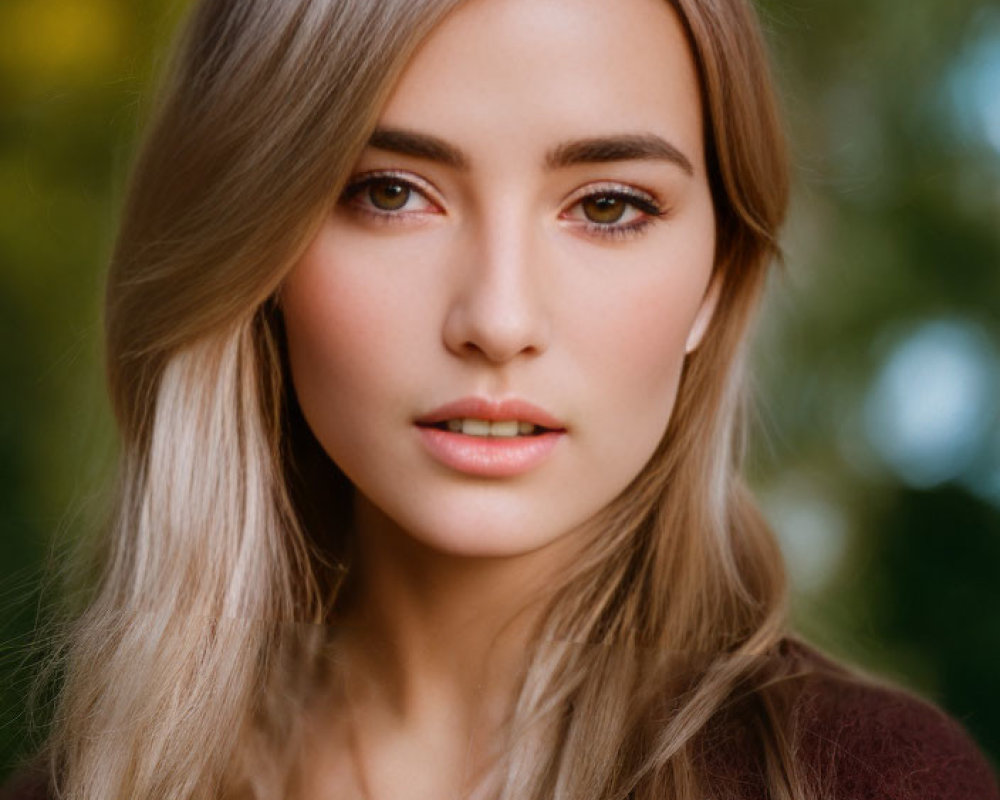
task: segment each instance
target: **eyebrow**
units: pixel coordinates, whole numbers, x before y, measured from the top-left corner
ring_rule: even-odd
[[[457,148],[443,140],[431,135],[408,130],[392,128],[377,128],[369,138],[368,146],[376,149],[415,157],[439,163],[459,169],[468,169],[469,162],[465,155]]]
[[[658,135],[652,134],[627,134],[589,138],[562,143],[548,153],[545,160],[546,166],[553,169],[579,164],[598,163],[633,160],[664,160],[676,165],[689,175],[694,175],[694,169],[690,159],[676,147]]]
[[[561,143],[547,153],[543,162],[548,169],[558,169],[580,164],[602,163],[635,160],[663,160],[676,165],[689,175],[695,174],[692,162],[681,150],[660,136],[653,134],[621,134],[586,138]],[[460,149],[433,135],[397,128],[376,128],[368,142],[369,147],[431,161],[462,170],[469,168],[469,159]]]

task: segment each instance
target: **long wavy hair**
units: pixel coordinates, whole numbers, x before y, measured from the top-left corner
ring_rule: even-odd
[[[92,595],[64,637],[63,683],[49,752],[60,797],[82,800],[283,796],[294,724],[328,647],[322,633],[349,565],[346,517],[352,487],[304,428],[288,380],[276,293],[336,200],[398,76],[419,43],[458,0],[200,0],[187,21],[133,173],[107,282],[107,380],[120,434],[120,476],[113,521],[104,533]],[[703,342],[686,363],[672,419],[653,457],[625,491],[600,514],[597,536],[556,587],[537,628],[509,723],[509,741],[495,772],[500,800],[694,800],[705,795],[703,744],[741,697],[760,742],[773,798],[805,797],[795,766],[781,661],[773,657],[786,633],[784,574],[779,550],[742,482],[744,363],[748,330],[776,244],[788,197],[784,141],[760,33],[750,0],[663,0],[671,3],[687,33],[700,81],[709,178],[716,211],[718,307]]]

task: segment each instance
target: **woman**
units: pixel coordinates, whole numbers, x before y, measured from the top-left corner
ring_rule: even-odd
[[[744,0],[391,0],[205,0],[197,6],[136,169],[108,281],[108,382],[122,437],[121,492],[92,600],[66,639],[65,678],[50,753],[50,784],[66,798],[658,798],[996,798],[990,770],[957,725],[921,702],[853,676],[788,637],[780,553],[739,477],[741,376],[747,334],[786,205],[783,143],[756,24]]]

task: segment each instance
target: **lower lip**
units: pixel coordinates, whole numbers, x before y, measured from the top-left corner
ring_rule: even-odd
[[[418,426],[422,442],[433,457],[446,466],[463,473],[486,477],[509,477],[519,475],[536,467],[547,458],[565,433],[561,431],[550,431],[536,436],[500,437],[479,437],[428,427]]]

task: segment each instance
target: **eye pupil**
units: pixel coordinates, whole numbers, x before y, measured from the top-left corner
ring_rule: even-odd
[[[410,194],[410,189],[402,183],[394,181],[383,181],[371,184],[368,192],[369,198],[373,205],[381,210],[397,210],[406,205]]]
[[[619,198],[611,195],[597,195],[584,200],[582,204],[584,213],[591,222],[607,224],[619,221],[625,213],[626,203]]]

